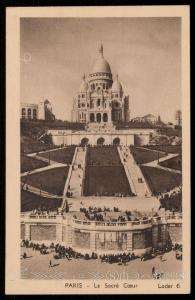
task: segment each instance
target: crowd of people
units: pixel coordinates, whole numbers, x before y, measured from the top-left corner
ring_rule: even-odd
[[[46,246],[43,242],[42,244],[36,243],[34,243],[28,240],[22,240],[21,245],[21,247],[31,248],[34,251],[39,251],[41,255],[42,254],[44,255],[46,254],[53,253],[53,258],[56,259],[66,258],[69,260],[73,259],[71,258],[79,259],[77,258],[82,258],[87,260],[92,259],[97,259],[98,257],[98,255],[94,252],[93,251],[91,255],[87,254],[89,253],[83,254],[74,250],[70,247],[66,247],[62,245],[58,244],[60,243],[54,244],[53,242],[48,246]],[[27,256],[26,252],[24,252],[23,257],[24,259],[28,257]]]
[[[129,211],[121,212],[118,207],[113,207],[113,209],[106,207],[100,208],[102,207],[96,208],[98,207],[89,206],[88,208],[84,207],[80,207],[80,212],[84,214],[85,219],[92,221],[105,221],[110,222],[108,221],[117,222],[121,222],[134,221],[132,222],[140,221],[144,221],[148,220],[152,217],[157,217],[159,216],[157,212],[155,212],[150,215],[141,214],[141,212],[139,215],[134,212]],[[77,215],[76,213],[72,216],[76,219],[77,219]]]
[[[75,212],[73,215],[73,219],[78,219],[83,218],[92,221],[104,221],[109,222],[109,221],[113,222],[142,221],[150,219],[152,217],[157,217],[159,216],[157,212],[152,213],[151,215],[147,215],[126,210],[125,212],[121,212],[119,208],[117,207],[110,208],[108,207],[96,207],[90,206],[86,208],[86,207],[81,206],[80,209],[80,213],[83,213],[83,215],[79,214]],[[64,215],[64,214],[69,212],[69,205],[66,199],[64,208],[56,208],[52,210],[45,209],[44,207],[45,206],[36,208],[32,211],[31,210],[30,216],[55,216]],[[81,201],[82,205],[84,204]]]
[[[123,264],[125,265],[126,263],[138,258],[142,261],[150,260],[158,256],[163,262],[163,255],[168,252],[172,250],[176,252],[175,257],[177,259],[182,260],[182,245],[177,243],[173,245],[170,243],[163,247],[158,248],[154,248],[150,251],[140,256],[134,254],[134,252],[130,253],[130,252],[126,253],[110,254],[105,254],[99,255],[93,251],[91,254],[87,253],[84,254],[74,250],[70,247],[66,247],[58,243],[56,244],[52,243],[47,247],[43,242],[42,244],[36,243],[31,242],[33,241],[26,240],[22,240],[21,247],[31,248],[34,251],[39,251],[43,255],[50,254],[48,253],[53,253],[53,259],[59,259],[66,258],[67,260],[76,259],[83,259],[87,260],[94,259],[94,260],[99,259],[103,262],[110,263],[110,264],[114,263]],[[28,257],[25,251],[22,256],[24,260]]]
[[[126,263],[131,261],[139,257],[137,256],[133,253],[124,253],[122,254],[116,254],[104,255],[100,255],[99,257],[101,261],[102,262],[111,263],[109,264],[116,263],[117,263],[122,265],[123,263],[125,266]]]
[[[133,193],[125,193],[119,192],[115,193],[113,192],[108,192],[104,191],[102,192],[98,192],[92,195],[92,196],[99,197],[121,197],[119,198],[128,197],[133,197],[137,196],[132,192]]]

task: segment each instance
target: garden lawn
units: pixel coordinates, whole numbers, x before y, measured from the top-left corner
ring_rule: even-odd
[[[148,145],[147,148],[149,149],[161,151],[168,153],[174,153],[172,154],[180,153],[182,152],[182,148],[181,145]]]
[[[163,170],[159,168],[150,167],[146,166],[141,166],[141,169],[144,176],[152,192],[155,194],[168,191],[172,189],[177,186],[181,185],[182,179],[182,178],[181,174],[178,174]]]
[[[165,154],[160,152],[149,150],[142,148],[138,148],[131,146],[130,149],[132,154],[133,154],[135,161],[139,164],[143,164],[148,163],[150,162],[158,159],[158,157],[160,158],[165,156]]]
[[[37,173],[32,174],[27,176],[22,176],[21,178],[22,182],[25,182],[28,186],[28,184],[39,189],[41,188],[42,190],[56,195],[61,196],[63,195],[64,187],[67,178],[69,167],[65,166],[67,167],[63,167],[55,168],[45,171]]]
[[[40,168],[47,166],[48,166],[48,163],[38,160],[34,158],[22,155],[21,158],[21,171],[22,173],[25,172]]]
[[[86,169],[86,173],[84,187],[84,195],[87,196],[96,196],[97,194],[107,196],[113,196],[117,193],[120,193],[126,196],[132,194],[123,166],[87,166]]]
[[[87,165],[94,165],[107,166],[118,165],[122,165],[120,159],[118,152],[117,147],[113,146],[100,146],[96,147],[89,147],[87,150]]]
[[[43,157],[51,160],[59,163],[70,164],[72,163],[73,156],[75,151],[75,147],[74,146],[70,146],[62,149],[58,149],[53,151],[47,151],[39,154],[40,157]]]
[[[43,210],[54,210],[61,206],[62,201],[63,200],[58,198],[54,199],[42,197],[40,196],[27,191],[23,191],[22,189],[21,194],[21,212],[25,212],[34,210],[39,208]]]
[[[179,156],[171,158],[167,160],[160,163],[160,165],[164,167],[173,169],[178,170],[180,170],[181,172],[182,168],[182,158],[180,154]]]

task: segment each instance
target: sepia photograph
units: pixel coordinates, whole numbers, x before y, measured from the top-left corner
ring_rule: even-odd
[[[24,285],[29,284],[29,294],[33,286],[37,286],[37,292],[46,293],[50,291],[50,282],[57,282],[63,286],[63,293],[138,293],[148,293],[154,286],[154,293],[180,293],[189,292],[190,270],[186,273],[190,257],[187,249],[190,245],[190,237],[185,237],[184,228],[190,233],[189,224],[184,225],[190,201],[188,185],[184,185],[184,174],[188,174],[189,140],[183,140],[189,106],[189,99],[184,97],[183,54],[185,49],[182,32],[185,28],[182,14],[163,13],[143,14],[131,14],[136,9],[128,6],[129,16],[111,10],[100,10],[100,14],[94,14],[98,9],[94,7],[91,13],[77,14],[69,8],[70,14],[51,14],[55,9],[51,7],[47,16],[47,9],[34,11],[29,16],[30,8],[17,19],[18,32],[17,89],[19,98],[13,102],[17,112],[16,123],[17,171],[9,170],[18,176],[12,189],[16,186],[18,203],[15,212],[18,230],[17,241],[17,264],[19,271],[17,278]],[[77,8],[80,12],[87,11],[87,7]],[[183,7],[185,14],[189,17],[187,7]],[[178,12],[182,12],[182,8],[178,7]],[[14,126],[9,120],[8,126]]]

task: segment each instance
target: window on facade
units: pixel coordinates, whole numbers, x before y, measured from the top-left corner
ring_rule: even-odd
[[[108,117],[107,113],[104,113],[103,116],[103,122],[108,122]]]
[[[26,109],[24,108],[22,108],[22,118],[25,118],[26,116]]]
[[[101,102],[99,98],[97,101],[97,106],[100,106],[100,102]]]
[[[133,249],[144,249],[145,247],[145,245],[144,232],[134,232],[133,235]]]
[[[103,89],[105,89],[105,84],[103,84]]]
[[[82,94],[82,98],[85,98],[85,94]]]
[[[28,109],[28,118],[31,119],[31,109]]]
[[[90,116],[90,122],[94,122],[95,118],[94,113],[91,113]]]
[[[33,119],[36,119],[37,117],[37,110],[35,109],[33,109]]]

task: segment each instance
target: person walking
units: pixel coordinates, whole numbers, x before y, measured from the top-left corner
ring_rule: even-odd
[[[152,275],[156,274],[155,273],[155,267],[153,265],[152,270]]]
[[[52,263],[51,258],[49,262],[49,267],[52,267]]]

